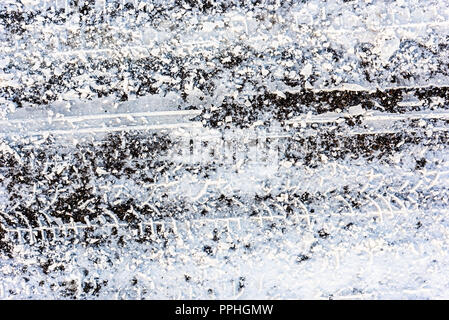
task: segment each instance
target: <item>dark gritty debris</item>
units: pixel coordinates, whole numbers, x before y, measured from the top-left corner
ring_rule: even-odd
[[[352,199],[350,201],[351,206],[356,209],[359,209],[361,207],[362,203],[359,201]]]
[[[110,207],[110,209],[121,221],[125,221],[129,223],[129,224],[133,223],[137,223],[141,221],[140,220],[138,216],[137,216],[133,213],[133,209],[136,205],[133,199],[128,199],[125,203],[121,203],[114,206]]]
[[[448,100],[448,88],[441,88],[429,87],[431,88],[409,89],[389,89],[384,91],[378,90],[373,93],[362,91],[350,91],[314,92],[309,89],[303,89],[297,93],[284,92],[285,98],[272,93],[264,92],[258,95],[248,96],[251,106],[242,105],[237,101],[231,97],[227,97],[221,105],[215,106],[219,109],[211,112],[205,108],[203,114],[199,119],[206,123],[206,125],[215,128],[223,127],[226,123],[224,119],[228,116],[232,116],[233,124],[238,127],[248,127],[256,121],[261,120],[263,115],[272,114],[274,120],[281,122],[295,116],[306,113],[310,110],[318,114],[331,111],[338,109],[345,111],[350,107],[362,104],[365,109],[379,111],[397,113],[403,113],[413,111],[418,111],[422,108],[428,108],[426,103],[422,107],[416,106],[401,106],[397,103],[402,102],[403,96],[412,92],[416,93],[424,99],[432,94],[432,97],[437,96],[441,96]],[[346,120],[349,125],[353,126],[361,123],[361,117],[354,117]],[[377,107],[374,102],[378,103]]]
[[[62,295],[65,297],[73,299],[75,299],[77,298],[78,290],[78,286],[76,281],[74,280],[72,280],[68,282],[65,281],[60,284],[61,287],[65,289],[62,290]]]
[[[94,289],[94,284],[90,282],[84,282],[82,285],[83,292],[87,294],[88,293],[93,289]]]
[[[9,11],[2,10],[0,13],[0,24],[4,26],[7,30],[13,34],[17,34],[19,35],[23,34],[26,30],[26,26],[32,24],[38,13],[34,12],[13,10],[15,11],[7,10]]]
[[[65,266],[62,264],[60,264],[53,269],[56,271],[63,271],[65,270]]]
[[[124,239],[124,238],[123,234],[122,236],[120,236],[117,242],[118,245],[122,247],[124,247],[126,243]]]
[[[53,264],[53,260],[51,259],[50,259],[46,261],[40,265],[44,273],[44,274],[48,274],[49,272],[49,267]]]
[[[239,292],[243,290],[244,287],[245,289],[245,281],[246,281],[245,277],[239,277],[238,286],[238,290]]]
[[[213,231],[213,239],[211,240],[215,241],[219,241],[220,239],[218,236],[218,229],[215,228]]]
[[[0,253],[4,253],[5,254],[10,258],[12,258],[12,248],[13,250],[11,243],[6,238],[6,234],[7,234],[2,225],[1,223],[0,225]]]
[[[420,170],[424,168],[427,162],[425,158],[420,158],[422,159],[416,160],[416,163],[415,170]]]
[[[95,280],[83,282],[82,287],[84,293],[87,294],[91,294],[95,296],[98,296],[100,292],[100,290],[108,284],[108,281],[106,280],[100,281],[99,279],[95,279]]]
[[[325,229],[320,229],[318,232],[319,237],[325,239],[329,237],[330,235],[331,234],[327,233]]]
[[[422,226],[422,224],[419,220],[416,225],[416,229],[420,229]]]
[[[212,255],[213,253],[212,247],[210,246],[204,246],[203,249],[203,251],[209,255]]]
[[[346,230],[350,230],[350,228],[355,224],[351,222],[347,224],[344,228]]]
[[[91,219],[95,218],[100,210],[98,207],[101,200],[100,196],[96,196],[92,193],[92,189],[86,189],[85,186],[77,189],[66,197],[60,197],[57,201],[54,207],[54,216],[62,218],[64,222],[69,223],[71,216],[75,222],[85,222],[84,217]],[[81,205],[90,199],[91,205],[97,209],[93,212],[85,208],[83,209]],[[70,212],[70,216],[68,215]]]
[[[299,255],[298,256],[296,260],[298,264],[299,263],[309,260],[311,258],[308,256],[303,254],[301,254]]]

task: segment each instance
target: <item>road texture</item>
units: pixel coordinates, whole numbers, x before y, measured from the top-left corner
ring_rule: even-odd
[[[0,120],[0,299],[279,299],[284,298],[329,299],[449,298],[449,210],[448,206],[449,168],[449,1],[357,1],[225,1],[55,0],[7,0],[0,3]]]

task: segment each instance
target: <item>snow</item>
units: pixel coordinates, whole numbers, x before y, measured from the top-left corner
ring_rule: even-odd
[[[448,297],[449,183],[447,44],[449,12],[445,1],[307,1],[261,5],[218,1],[210,7],[185,3],[177,7],[167,0],[156,6],[141,2],[126,15],[113,12],[109,1],[104,22],[88,20],[105,14],[99,1],[91,13],[66,12],[57,19],[38,11],[45,1],[10,1],[0,4],[0,11],[26,12],[31,18],[0,25],[0,38],[6,43],[0,51],[0,284],[1,299],[381,299],[435,299]]]

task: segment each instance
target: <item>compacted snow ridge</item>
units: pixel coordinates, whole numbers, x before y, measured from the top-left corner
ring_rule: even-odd
[[[421,0],[184,1],[116,0],[2,0],[0,6],[0,154],[0,299],[449,299],[449,49],[449,1]]]

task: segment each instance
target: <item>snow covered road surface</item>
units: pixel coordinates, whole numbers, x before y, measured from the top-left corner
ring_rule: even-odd
[[[298,298],[330,299],[447,298],[449,293],[448,264],[449,111],[448,1],[327,1],[247,2],[135,1],[9,1],[0,4],[0,38],[9,44],[0,50],[0,297],[4,299],[84,299],[227,298],[231,299]]]

